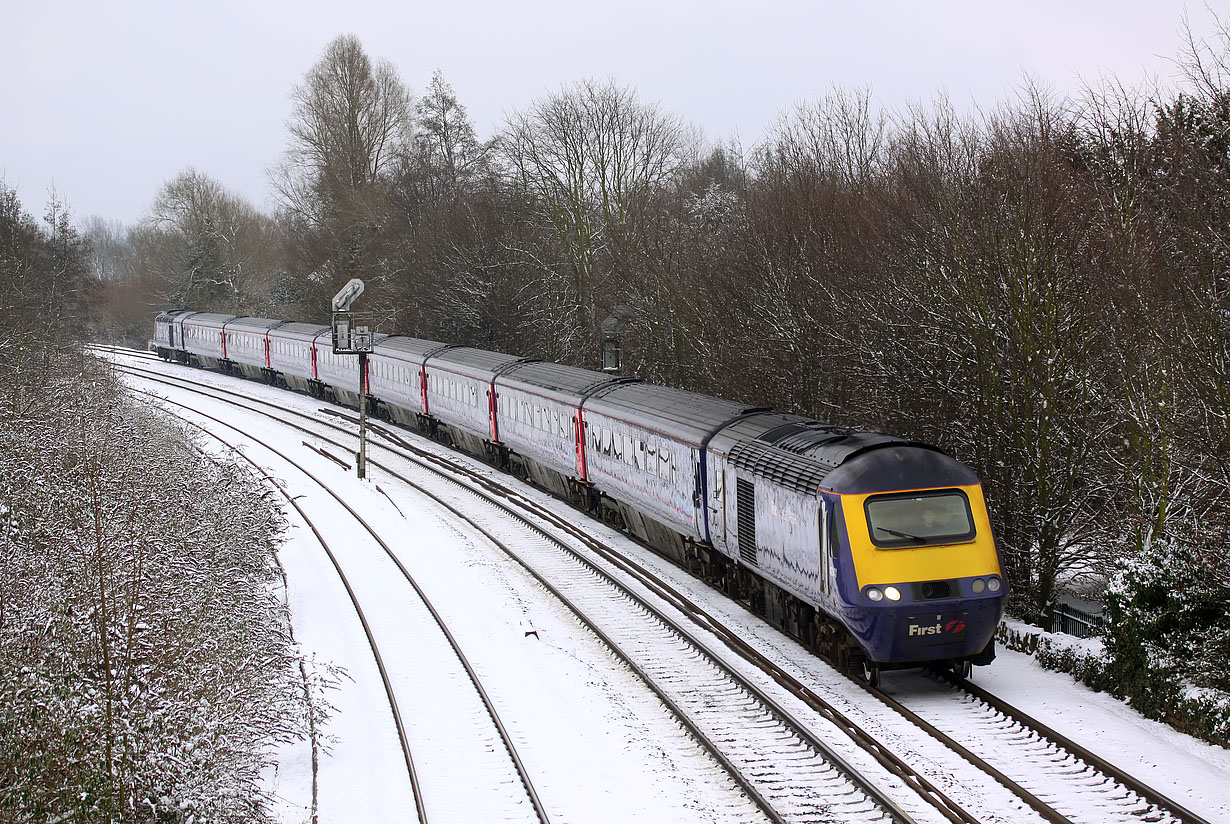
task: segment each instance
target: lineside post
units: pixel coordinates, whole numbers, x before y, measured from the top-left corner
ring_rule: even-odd
[[[367,352],[361,349],[358,354],[359,362],[359,402],[360,410],[359,449],[356,464],[358,478],[362,479],[366,478],[366,452],[367,404],[366,389],[367,361]]]
[[[367,381],[367,356],[372,350],[372,334],[370,324],[356,317],[349,309],[365,288],[362,279],[353,278],[334,297],[332,303],[332,341],[334,354],[358,354],[358,402],[360,414],[359,437],[359,447],[356,456],[357,476],[361,479],[366,477]]]

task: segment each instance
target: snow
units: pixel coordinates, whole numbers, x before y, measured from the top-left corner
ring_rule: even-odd
[[[748,802],[694,745],[642,686],[528,576],[409,487],[376,469],[366,483],[301,444],[303,440],[347,458],[341,449],[224,404],[160,386],[157,390],[195,409],[235,421],[269,443],[277,443],[348,500],[391,545],[441,611],[492,695],[555,819],[581,821],[743,821],[758,816]],[[291,534],[281,552],[297,640],[310,657],[342,667],[348,675],[324,696],[335,710],[325,729],[332,741],[320,760],[320,816],[330,822],[397,820],[412,818],[413,804],[385,695],[361,627],[335,571],[298,515],[290,510]],[[414,668],[418,638],[438,631],[414,612],[400,586],[378,595],[392,568],[315,484],[263,449],[248,443],[244,450],[286,485],[364,584],[380,617],[381,644],[398,660],[402,712],[411,717],[416,757],[430,779],[429,800],[449,812],[445,820],[532,820],[527,803],[510,805],[508,793],[490,792],[487,773],[447,755],[451,726],[441,721],[473,713],[469,683],[431,693],[430,704],[415,687],[425,676]],[[1230,771],[1230,751],[1209,745],[1142,717],[1120,700],[1093,692],[1066,675],[1043,670],[1029,656],[1002,650],[993,666],[975,669],[974,680],[1010,703],[1077,740],[1211,821],[1230,821],[1225,784]],[[795,671],[804,671],[836,694],[855,689],[826,674],[827,668],[720,596],[674,571],[704,608],[747,628],[747,634]],[[307,745],[285,748],[272,783],[285,805],[276,812],[286,822],[306,821],[310,815],[311,759]],[[306,397],[191,369],[191,377],[275,400],[279,405],[315,414],[321,404]],[[907,756],[917,750],[916,734],[881,718],[880,741]],[[221,425],[195,418],[230,441],[239,437]],[[610,530],[582,519],[587,528],[612,542]],[[642,558],[645,553],[625,542],[620,546]],[[179,367],[159,366],[162,371],[190,374]],[[488,740],[487,749],[502,750],[498,740]],[[851,708],[862,700],[850,694]]]
[[[1230,771],[1230,750],[1211,745],[1144,717],[1123,702],[1106,694],[1093,691],[1064,674],[1041,669],[1029,655],[1001,649],[991,666],[974,670],[977,683],[1002,699],[1067,736],[1211,822],[1230,822],[1230,796],[1225,792]]]

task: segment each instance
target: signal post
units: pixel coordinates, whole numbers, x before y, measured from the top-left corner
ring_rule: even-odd
[[[364,290],[364,284],[361,279],[353,278],[334,297],[332,303],[332,345],[334,354],[358,354],[358,384],[360,415],[359,436],[359,447],[356,457],[357,476],[362,480],[366,475],[366,453],[367,397],[366,392],[367,356],[372,350],[372,333],[369,320],[351,311],[351,306]]]

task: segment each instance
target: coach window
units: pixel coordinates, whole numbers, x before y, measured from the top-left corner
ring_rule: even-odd
[[[658,471],[659,477],[663,480],[670,480],[671,476],[670,467],[670,454],[667,450],[659,449],[658,454]]]

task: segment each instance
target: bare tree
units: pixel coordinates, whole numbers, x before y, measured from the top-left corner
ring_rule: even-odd
[[[798,105],[794,110],[780,117],[762,150],[766,154],[762,165],[778,167],[785,175],[825,179],[844,186],[853,187],[869,183],[882,167],[887,122],[883,114],[875,110],[870,90],[864,88],[849,92],[836,88],[818,101]]]
[[[480,175],[487,156],[487,148],[480,143],[464,107],[458,100],[452,88],[437,69],[433,76],[426,93],[417,103],[416,112],[421,129],[415,137],[416,155],[426,171],[426,177],[436,198],[446,193],[456,194],[460,187],[471,182]]]
[[[385,60],[373,64],[356,37],[346,34],[329,43],[322,56],[292,93],[295,106],[289,125],[290,143],[282,166],[275,177],[284,205],[308,219],[318,219],[354,192],[387,176],[411,135],[411,95],[392,65]]]
[[[367,279],[371,298],[382,301],[390,274],[384,263],[388,250],[391,208],[388,185],[400,159],[410,148],[413,122],[410,92],[388,61],[372,62],[356,38],[348,35],[333,40],[293,94],[295,106],[288,128],[291,140],[282,161],[272,175],[285,212],[284,221],[301,279],[307,282],[308,309],[316,307],[346,279],[357,276]]]
[[[501,138],[502,154],[517,185],[525,192],[533,217],[547,243],[536,250],[522,249],[527,260],[544,274],[544,319],[554,326],[564,354],[588,349],[594,330],[594,307],[602,290],[612,284],[602,282],[603,276],[635,267],[635,247],[654,193],[670,182],[681,161],[685,132],[679,120],[660,111],[656,105],[642,103],[632,90],[617,86],[614,81],[585,80],[534,102],[528,110],[512,115]],[[562,264],[563,272],[553,271],[556,259]]]
[[[158,296],[163,304],[237,312],[248,311],[267,303],[274,278],[281,267],[273,222],[242,199],[226,191],[219,182],[190,168],[162,187],[145,222],[146,231],[133,237],[162,280]]]

